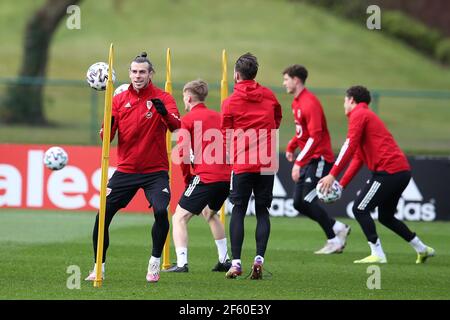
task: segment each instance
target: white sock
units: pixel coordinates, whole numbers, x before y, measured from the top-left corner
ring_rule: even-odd
[[[264,264],[264,257],[263,257],[259,255],[255,256],[254,262],[255,261],[261,261],[262,264]]]
[[[340,239],[336,236],[334,238],[330,239],[327,240],[328,243],[336,244],[338,245],[342,245],[342,243]]]
[[[425,252],[427,247],[418,237],[419,236],[416,236],[409,242],[411,246],[415,249],[417,253],[421,253]]]
[[[179,247],[181,248],[176,248],[177,262],[177,266],[179,267],[183,267],[186,263],[187,265],[187,248],[183,247]]]
[[[371,255],[375,255],[381,258],[385,258],[385,256],[384,252],[382,248],[380,239],[378,238],[376,243],[374,244],[369,241],[370,242],[368,242],[371,249]]]
[[[105,273],[105,263],[102,263],[102,273]],[[93,271],[95,272],[96,270],[97,265],[95,262]]]
[[[336,220],[332,228],[335,234],[336,234],[344,229],[346,226],[345,224],[337,220]]]
[[[240,268],[241,264],[241,259],[233,259],[232,262],[232,266],[236,267],[239,266]]]
[[[151,256],[151,258],[149,260],[149,264],[155,263],[160,264],[160,262],[161,258],[157,258],[153,256]]]
[[[219,240],[215,240],[218,252],[218,258],[221,263],[224,263],[229,257],[227,253],[228,252],[227,247],[227,239],[225,238]]]

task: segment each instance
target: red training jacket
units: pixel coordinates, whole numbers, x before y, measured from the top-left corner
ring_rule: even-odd
[[[262,168],[267,168],[272,167],[273,161],[268,162],[268,158],[272,158],[278,160],[278,150],[273,151],[277,154],[272,154],[271,149],[271,130],[275,130],[279,128],[282,117],[281,107],[277,99],[272,91],[253,80],[245,80],[235,84],[233,93],[226,99],[222,102],[222,117],[221,126],[222,132],[227,149],[231,151],[230,156],[233,164],[232,169],[235,174],[246,172],[260,172]],[[245,139],[245,146],[238,142],[238,138],[239,130],[245,135],[251,137],[254,132],[253,137],[257,137],[257,143],[250,147],[250,139]],[[268,138],[262,144],[263,138],[263,131]],[[232,149],[227,148],[233,142]],[[230,129],[235,133],[230,135]],[[264,160],[259,156],[264,154]],[[253,147],[257,145],[257,150]]]
[[[410,166],[406,157],[397,144],[394,139],[381,120],[374,112],[369,109],[367,103],[360,103],[348,114],[349,124],[347,138],[333,167],[330,173],[336,178],[350,160],[352,160],[340,182],[343,188],[349,183],[359,170],[363,164],[366,164],[369,170],[373,172],[379,172],[383,171],[392,174],[403,171],[410,170]]]
[[[190,140],[184,139],[182,134],[179,134],[178,142],[180,150],[179,155],[184,161],[180,164],[185,184],[188,185],[191,179],[194,174],[200,177],[200,181],[206,184],[223,181],[229,182],[231,174],[231,166],[226,163],[226,157],[220,129],[220,113],[209,109],[202,103],[194,106],[181,120],[181,130],[185,129],[190,134]],[[184,149],[193,151],[193,175],[191,173],[190,154],[183,154]]]
[[[292,106],[296,128],[296,133],[287,146],[287,151],[293,153],[298,146],[301,150],[295,161],[298,166],[303,166],[307,164],[313,159],[323,157],[326,162],[333,162],[334,156],[331,145],[331,140],[327,126],[326,120],[322,106],[320,102],[315,95],[305,88],[293,101]]]
[[[174,99],[171,95],[156,87],[150,82],[148,86],[138,92],[136,92],[131,83],[127,90],[113,97],[112,114],[114,121],[111,130],[111,141],[113,140],[116,132],[118,133],[118,171],[126,173],[150,173],[163,170],[168,171],[168,159],[166,147],[166,130],[174,131],[180,127],[179,113]],[[166,116],[162,116],[158,113],[150,100],[156,98],[160,99],[164,104],[168,112]],[[103,140],[103,128],[99,133]]]

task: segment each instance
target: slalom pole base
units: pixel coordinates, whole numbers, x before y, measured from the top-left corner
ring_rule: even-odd
[[[99,288],[102,286],[102,280],[94,280],[93,285],[94,287]]]

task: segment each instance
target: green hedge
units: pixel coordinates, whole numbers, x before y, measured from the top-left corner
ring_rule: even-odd
[[[400,40],[405,43],[422,52],[431,58],[445,64],[450,64],[450,38],[445,39],[440,32],[427,26],[418,20],[407,15],[400,11],[394,11],[381,9],[381,31],[390,36]],[[360,23],[365,27],[365,22],[368,16],[366,12],[367,7],[374,1],[364,0],[289,0],[293,2],[303,2],[322,7],[350,20]]]
[[[437,31],[430,28],[418,21],[406,15],[399,11],[386,11],[382,11],[381,17],[382,21],[381,26],[382,30],[394,37],[403,40],[404,42],[421,51],[432,56],[434,55],[437,46],[442,38],[442,35]]]
[[[445,64],[450,64],[450,38],[447,38],[443,40],[437,45],[435,53],[436,58],[441,62]]]

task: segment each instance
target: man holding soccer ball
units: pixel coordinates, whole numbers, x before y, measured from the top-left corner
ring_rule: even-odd
[[[352,210],[368,241],[372,254],[363,259],[354,261],[354,263],[386,263],[387,260],[370,213],[378,206],[378,220],[385,226],[407,241],[417,252],[417,258],[416,263],[424,263],[428,257],[432,257],[435,253],[434,249],[425,245],[414,232],[409,229],[403,222],[395,218],[396,209],[400,198],[411,178],[410,166],[407,159],[384,124],[376,114],[370,110],[368,106],[371,100],[370,93],[364,86],[353,86],[347,90],[344,104],[345,112],[349,121],[347,138],[329,175],[321,179],[322,192],[326,194],[334,183],[336,178],[351,159],[350,165],[339,183],[345,188],[359,170],[364,163],[372,173],[371,178],[356,198]]]
[[[128,89],[114,96],[112,106],[111,142],[117,131],[118,139],[118,162],[117,169],[109,181],[106,200],[105,227],[102,272],[104,277],[106,254],[109,243],[109,226],[114,216],[119,209],[126,207],[138,190],[142,188],[150,205],[153,209],[155,221],[152,228],[153,247],[148,267],[147,281],[156,283],[159,279],[160,267],[160,259],[169,228],[167,207],[170,200],[170,192],[168,171],[169,167],[166,146],[166,130],[174,131],[180,127],[179,114],[174,97],[153,85],[152,80],[154,72],[153,66],[145,52],[133,59],[130,65],[129,74],[131,81]],[[97,215],[93,233],[94,260],[96,258],[99,216]],[[95,265],[93,270],[85,280],[95,281]],[[100,134],[103,139],[102,130]]]
[[[294,200],[294,206],[296,210],[318,223],[327,237],[327,242],[323,248],[315,252],[315,254],[326,254],[341,253],[345,246],[350,231],[350,227],[341,222],[329,217],[325,209],[321,207],[317,198],[316,187],[318,181],[330,171],[334,157],[331,145],[331,140],[327,126],[325,115],[320,102],[315,95],[306,88],[305,84],[308,74],[307,68],[298,64],[287,67],[283,72],[283,83],[288,93],[294,95],[292,106],[296,128],[296,133],[287,146],[286,156],[287,160],[294,163],[292,170],[292,178],[295,183]],[[294,160],[294,153],[298,147],[302,150]]]

